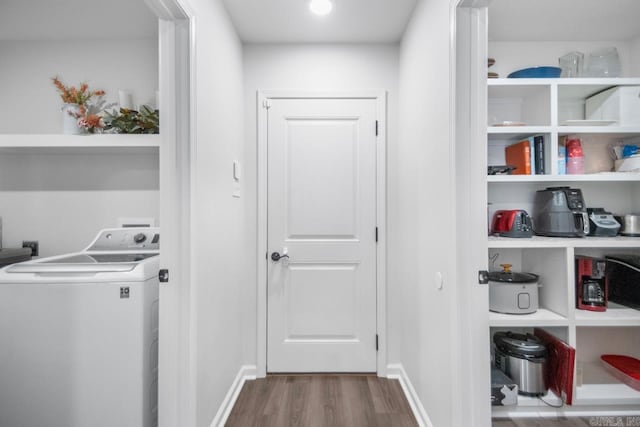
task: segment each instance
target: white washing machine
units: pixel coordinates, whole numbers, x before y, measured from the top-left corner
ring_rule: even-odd
[[[158,228],[103,229],[85,251],[10,265],[0,270],[0,427],[152,427],[157,425],[158,309],[159,232]]]

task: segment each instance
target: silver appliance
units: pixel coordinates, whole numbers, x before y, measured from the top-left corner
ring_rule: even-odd
[[[500,331],[495,333],[493,339],[495,347],[494,362],[496,367],[502,371],[518,385],[518,393],[527,396],[541,396],[547,393],[548,388],[545,377],[547,354],[546,346],[534,335]]]

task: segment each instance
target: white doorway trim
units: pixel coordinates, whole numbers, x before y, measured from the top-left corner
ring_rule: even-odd
[[[456,182],[456,251],[458,286],[458,336],[454,344],[454,386],[452,425],[465,425],[471,427],[485,427],[491,424],[491,408],[489,400],[485,398],[490,382],[489,370],[490,360],[488,311],[488,291],[486,285],[478,285],[478,270],[487,270],[486,235],[486,205],[487,201],[486,170],[487,147],[486,142],[486,116],[487,94],[486,84],[487,38],[487,7],[490,0],[451,0],[452,34],[452,47],[451,67],[454,80],[451,97],[454,107],[451,116],[454,120],[453,133],[454,137]]]
[[[386,376],[387,364],[386,319],[386,139],[386,123],[387,111],[386,92],[382,90],[365,90],[329,92],[274,90],[265,90],[257,92],[258,141],[257,152],[258,169],[257,176],[257,215],[258,219],[257,232],[257,377],[265,377],[267,372],[267,262],[266,255],[268,251],[267,244],[267,127],[268,101],[274,99],[319,98],[330,99],[350,98],[371,99],[376,101],[377,108],[378,132],[376,152],[376,213],[378,232],[376,285],[377,301],[376,307],[378,343],[377,366],[377,376]]]
[[[194,14],[182,4],[182,0],[144,0],[147,5],[159,19],[159,78],[161,131],[160,136],[160,222],[162,238],[160,260],[161,269],[169,269],[169,282],[160,284],[159,316],[158,411],[158,426],[195,426],[195,328],[192,319],[195,314],[191,309],[192,291],[190,280],[192,244],[192,170],[195,142],[195,77]]]

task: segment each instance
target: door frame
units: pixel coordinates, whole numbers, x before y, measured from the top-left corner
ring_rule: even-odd
[[[257,278],[257,377],[265,377],[267,372],[267,288],[268,264],[266,254],[268,253],[267,226],[267,197],[268,193],[267,180],[268,107],[271,100],[280,99],[299,99],[303,98],[324,99],[371,99],[376,101],[376,119],[378,123],[378,135],[376,141],[376,215],[378,230],[378,243],[376,248],[376,327],[378,338],[377,365],[377,376],[386,377],[387,363],[386,317],[386,155],[387,133],[386,129],[387,113],[387,95],[385,90],[308,91],[288,90],[258,90],[257,95],[257,115],[258,119],[257,142]]]
[[[484,427],[491,423],[491,407],[485,391],[490,388],[490,355],[488,295],[487,285],[478,285],[478,271],[487,269],[486,244],[487,227],[486,218],[487,189],[486,182],[487,145],[486,140],[487,104],[486,62],[487,55],[487,10],[490,0],[451,0],[451,68],[454,79],[451,97],[453,101],[451,116],[455,120],[452,127],[454,136],[456,183],[456,256],[458,268],[458,335],[454,348],[468,350],[454,352],[455,386],[452,425],[464,424],[473,427]]]
[[[161,283],[159,290],[158,417],[158,426],[195,426],[196,383],[195,366],[195,346],[192,302],[191,267],[192,240],[193,169],[195,154],[195,103],[196,99],[195,74],[195,15],[182,0],[145,0],[146,4],[158,18],[160,117],[162,124],[159,152],[160,174],[160,209],[162,244],[160,262],[161,268],[170,270],[170,283]]]

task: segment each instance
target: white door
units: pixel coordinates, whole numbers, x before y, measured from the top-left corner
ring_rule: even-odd
[[[273,99],[268,110],[268,215],[267,308],[268,313],[267,372],[376,372],[376,100],[351,98],[332,99],[310,98]],[[276,261],[271,258],[274,252],[289,256]]]

